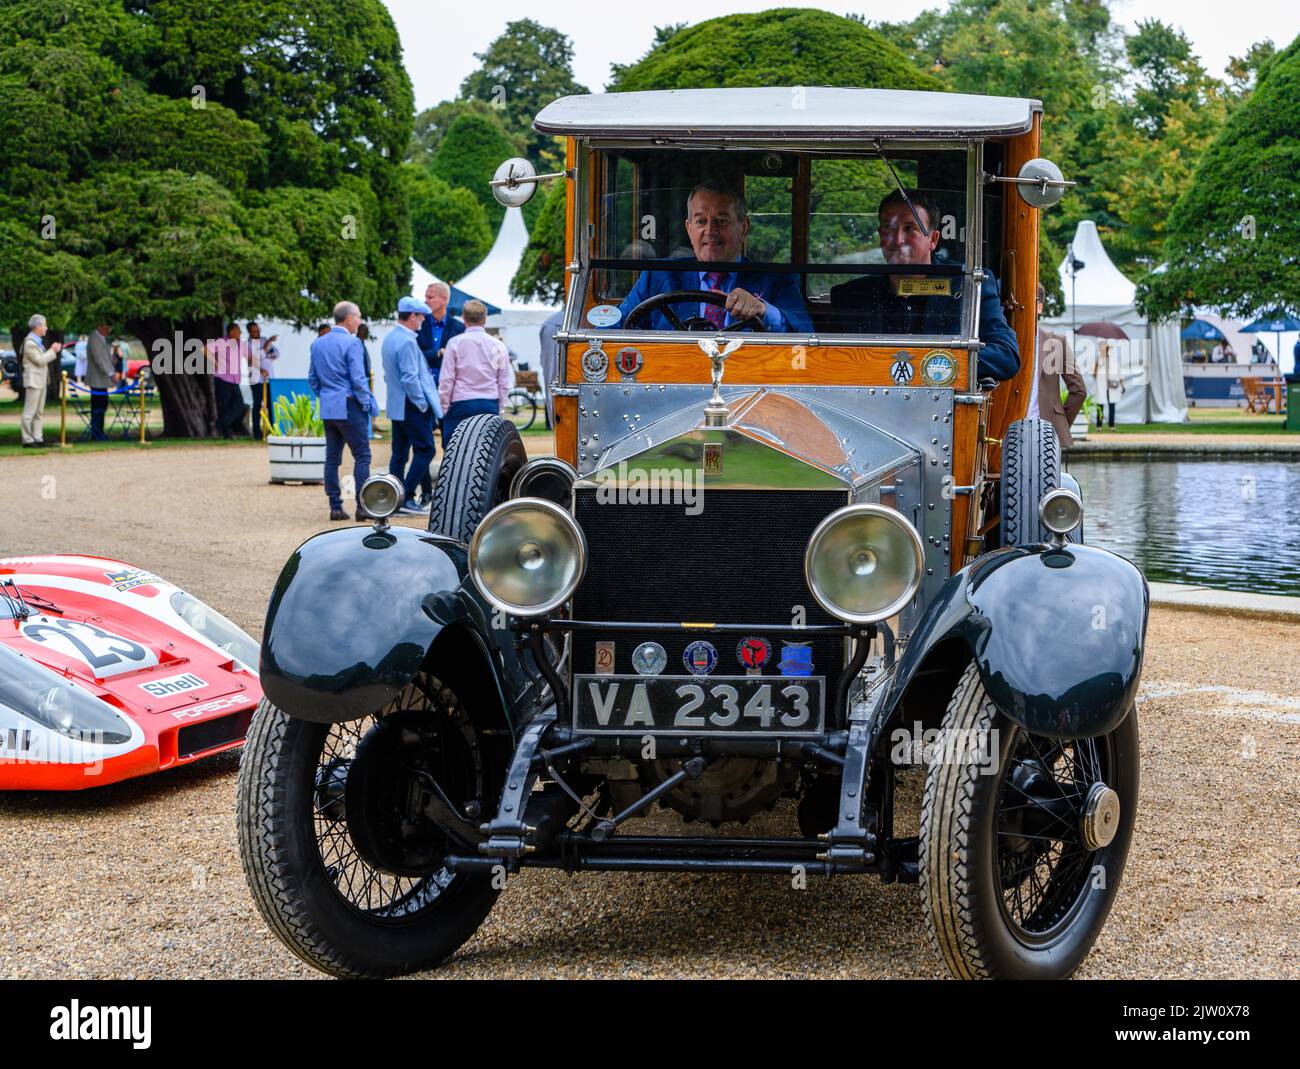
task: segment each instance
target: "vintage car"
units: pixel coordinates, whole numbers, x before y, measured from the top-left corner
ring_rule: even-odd
[[[535,129],[568,139],[565,171],[544,177],[522,160],[505,161],[493,183],[501,202],[517,206],[547,177],[568,185],[566,321],[557,336],[556,456],[528,460],[514,426],[491,414],[465,420],[446,447],[427,531],[386,525],[334,530],[306,541],[287,562],[269,603],[260,664],[265,695],[241,763],[237,820],[246,875],[269,926],[304,960],[340,976],[380,976],[434,966],[468,940],[518,869],[772,873],[792,881],[864,872],[920,885],[931,939],[957,977],[1060,977],[1073,973],[1102,929],[1125,865],[1138,797],[1137,695],[1149,604],[1144,578],[1130,562],[1082,542],[1082,504],[1048,423],[1026,416],[1035,370],[1038,209],[1057,203],[1070,183],[1038,153],[1042,106],[1031,100],[876,90],[796,87],[631,93],[561,98],[537,115]],[[386,517],[401,503],[400,486],[379,475],[361,490],[369,513]]]
[[[95,787],[180,766],[240,746],[262,694],[257,677],[258,643],[205,603],[148,571],[115,560],[88,556],[53,554],[0,559],[0,789],[73,790]]]

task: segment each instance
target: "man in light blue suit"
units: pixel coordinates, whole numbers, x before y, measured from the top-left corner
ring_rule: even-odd
[[[397,324],[384,340],[381,353],[387,391],[386,408],[392,427],[392,453],[389,471],[404,483],[405,501],[397,512],[409,515],[421,515],[428,512],[415,503],[415,492],[436,455],[433,433],[442,413],[434,377],[418,343],[418,335],[428,309],[412,297],[401,297],[397,310]],[[406,468],[408,450],[412,453],[410,467]]]
[[[725,304],[681,300],[637,317],[629,329],[681,330],[689,319],[703,320],[716,331],[751,320],[761,321],[769,332],[809,333],[813,327],[799,288],[798,275],[689,268],[681,271],[646,270],[619,307],[623,317],[620,326],[629,330],[628,316],[637,305],[654,295],[675,291],[712,291],[726,295]],[[688,198],[685,226],[696,260],[724,264],[739,262],[750,226],[744,198],[717,182],[709,181],[697,185]]]

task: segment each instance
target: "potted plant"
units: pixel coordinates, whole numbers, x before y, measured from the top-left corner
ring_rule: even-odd
[[[1089,393],[1070,427],[1071,436],[1076,441],[1082,441],[1088,438],[1090,423],[1093,419],[1098,406],[1093,396]],[[1062,387],[1062,401],[1066,401],[1066,391]]]
[[[294,482],[309,483],[322,483],[324,478],[325,443],[324,430],[315,398],[297,393],[277,399],[274,408],[274,433],[267,436],[270,464],[270,481],[274,483]]]

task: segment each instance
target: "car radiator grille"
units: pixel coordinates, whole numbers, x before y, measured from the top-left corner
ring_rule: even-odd
[[[810,536],[819,522],[848,501],[842,491],[716,489],[703,492],[703,509],[689,516],[683,504],[620,504],[597,501],[594,488],[575,491],[574,514],[588,541],[588,565],[584,579],[572,602],[576,619],[625,622],[650,621],[789,625],[795,622],[795,606],[803,606],[806,625],[839,623],[815,603],[804,578],[804,555]],[[686,674],[682,656],[689,643],[704,638],[719,650],[715,674],[744,674],[736,650],[742,636],[713,633],[648,631],[605,634],[578,632],[573,636],[573,671],[586,674],[595,671],[595,642],[614,641],[614,672],[632,673],[631,653],[641,642],[654,640],[668,653],[665,674]],[[844,638],[830,635],[812,641],[814,673],[834,679],[845,665]],[[798,635],[765,633],[760,626],[753,633],[769,641],[773,654],[762,674],[777,675],[783,641],[798,641]]]

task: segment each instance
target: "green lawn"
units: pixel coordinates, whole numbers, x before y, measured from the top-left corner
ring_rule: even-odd
[[[1283,415],[1257,415],[1244,409],[1191,407],[1188,411],[1189,422],[1183,424],[1149,423],[1098,428],[1094,425],[1090,426],[1090,436],[1104,436],[1108,434],[1141,434],[1186,433],[1211,435],[1240,434],[1276,434],[1285,432]]]
[[[136,437],[129,441],[115,439],[107,442],[76,441],[84,429],[84,424],[70,407],[67,417],[67,451],[96,452],[119,449],[154,449],[162,447],[200,444],[226,448],[245,446],[262,447],[262,443],[243,438],[233,440],[205,439],[161,438],[163,423],[159,404],[156,399],[146,407],[149,442],[142,445]],[[22,449],[20,428],[21,404],[7,389],[0,399],[0,457],[15,455],[33,455],[39,451]],[[47,406],[43,414],[43,434],[45,441],[53,443],[51,448],[58,450],[60,407],[55,403]],[[544,414],[540,414],[534,426],[520,433],[524,436],[544,436],[554,433],[545,427]],[[378,426],[385,439],[389,437],[390,425],[381,417]],[[106,425],[112,424],[110,415]]]

